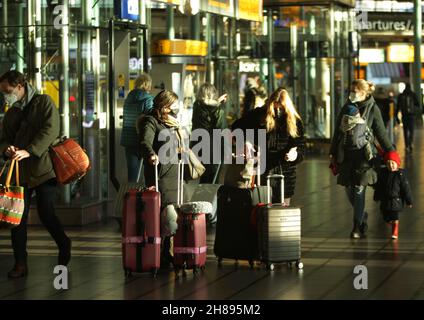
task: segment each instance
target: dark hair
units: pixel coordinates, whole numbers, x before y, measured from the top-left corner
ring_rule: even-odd
[[[153,113],[156,118],[162,120],[166,117],[166,115],[163,111],[164,108],[171,106],[174,102],[178,100],[178,98],[177,94],[172,91],[168,90],[163,90],[157,94],[153,100]]]
[[[8,71],[1,76],[0,77],[0,82],[6,81],[8,82],[10,86],[15,87],[19,85],[19,84],[23,86],[24,86],[26,82],[26,78],[24,74],[23,74],[18,71],[14,70],[9,70],[11,71]]]

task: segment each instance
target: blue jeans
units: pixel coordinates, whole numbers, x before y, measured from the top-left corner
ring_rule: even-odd
[[[405,147],[410,148],[408,147],[412,147],[414,131],[414,115],[407,115],[403,116],[402,114],[402,118],[404,134]]]
[[[125,147],[125,151],[127,164],[127,168],[128,182],[137,182],[137,177],[140,169],[141,161],[141,157],[140,153],[137,149]],[[139,182],[144,185],[144,177],[143,173],[141,173]]]
[[[354,211],[354,215],[353,219],[354,223],[362,224],[362,222],[366,222],[366,215],[364,211],[365,209],[365,202],[366,186],[350,186],[345,188],[346,192],[346,193]]]

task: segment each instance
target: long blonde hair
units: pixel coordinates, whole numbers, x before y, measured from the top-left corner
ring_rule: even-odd
[[[275,108],[283,109],[287,115],[287,130],[289,135],[294,138],[299,137],[297,125],[297,120],[301,119],[297,111],[289,94],[285,89],[281,87],[274,91],[271,95],[267,101],[265,108],[267,108],[266,119],[265,118],[267,133],[275,129]]]

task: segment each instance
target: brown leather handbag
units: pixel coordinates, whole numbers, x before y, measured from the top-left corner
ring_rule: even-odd
[[[87,173],[90,168],[90,161],[87,154],[75,140],[68,138],[62,138],[59,142],[51,146],[49,152],[53,165],[57,180],[61,184],[68,184],[82,178]]]

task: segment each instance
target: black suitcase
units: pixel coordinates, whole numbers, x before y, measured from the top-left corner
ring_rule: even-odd
[[[264,186],[257,186],[252,189],[242,189],[224,185],[219,188],[218,193],[218,201],[217,216],[216,233],[214,247],[214,252],[218,259],[219,265],[224,258],[239,260],[248,260],[252,267],[254,260],[258,260],[258,256],[256,232],[251,223],[251,213],[253,208],[259,203],[265,203],[267,195],[267,188]]]
[[[274,270],[274,263],[288,262],[291,267],[291,262],[295,262],[298,269],[303,269],[303,264],[301,261],[301,212],[300,208],[284,206],[284,175],[269,175],[267,181],[267,188],[271,190],[270,183],[271,178],[281,178],[281,204],[271,204],[271,199],[269,196],[267,200],[268,205],[262,206],[257,209],[258,243],[259,253],[259,260],[267,264],[268,269]]]

